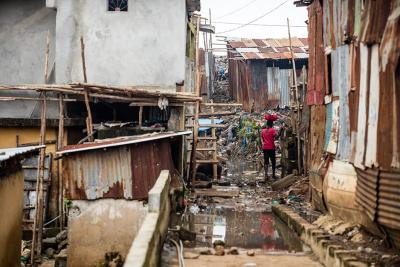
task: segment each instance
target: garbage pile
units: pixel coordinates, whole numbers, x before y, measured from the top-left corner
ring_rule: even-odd
[[[228,79],[229,81],[228,70],[228,61],[226,56],[215,57],[216,71],[217,75],[215,77],[214,86],[214,90],[211,96],[211,98],[215,102],[221,103],[223,102],[225,103],[233,100],[229,91],[229,84]]]

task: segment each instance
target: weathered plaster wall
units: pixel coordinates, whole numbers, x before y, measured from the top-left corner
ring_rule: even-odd
[[[40,83],[44,83],[44,68],[46,41],[47,31],[50,30],[51,36],[51,44],[49,65],[51,70],[54,64],[55,40],[55,33],[56,11],[46,8],[45,0],[31,0],[27,1],[19,0],[2,0],[0,4],[0,84],[11,84]]]
[[[68,267],[89,267],[102,260],[106,252],[118,252],[125,258],[132,243],[147,213],[147,208],[143,206],[143,202],[137,201],[130,201],[119,199],[103,199],[94,201],[77,200],[73,202],[74,207],[70,212],[68,224],[69,226]]]
[[[16,127],[0,127],[0,136],[1,134],[0,143],[0,148],[9,148],[17,146],[17,134],[19,139],[19,145],[30,143],[38,143],[40,140],[40,128]],[[57,138],[57,129],[53,128],[47,128],[46,133],[46,141],[55,141]],[[46,146],[46,152],[55,152],[55,145],[51,144]]]
[[[0,266],[15,267],[20,266],[21,235],[22,231],[21,231],[23,200],[23,187],[24,185],[22,172],[18,172],[5,177],[0,177],[0,251]]]
[[[88,82],[118,85],[150,85],[171,86],[175,88],[175,83],[185,80],[186,21],[186,11],[185,0],[141,0],[129,1],[128,12],[107,12],[107,0],[65,0],[57,2],[56,82],[60,83],[83,81],[80,47],[80,36],[84,37]]]

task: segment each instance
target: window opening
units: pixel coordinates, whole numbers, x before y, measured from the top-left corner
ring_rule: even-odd
[[[128,10],[128,0],[108,0],[108,11],[123,12],[127,12]]]

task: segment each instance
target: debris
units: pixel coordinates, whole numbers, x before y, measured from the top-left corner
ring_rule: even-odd
[[[237,247],[231,247],[227,252],[228,255],[239,255],[239,252]]]
[[[200,253],[191,252],[185,251],[183,255],[184,259],[195,259],[199,258],[200,254]]]
[[[53,258],[54,254],[55,254],[55,250],[52,248],[48,248],[45,250],[45,254],[49,259]]]
[[[202,248],[199,250],[199,254],[202,255],[212,255],[212,251],[208,248]]]
[[[279,190],[286,188],[293,184],[297,179],[298,181],[298,177],[293,174],[291,174],[271,184],[272,189],[276,191]]]
[[[214,248],[217,246],[225,246],[225,242],[221,240],[216,240],[216,242],[215,240],[213,244]]]
[[[194,232],[192,232],[182,227],[179,227],[178,233],[179,237],[182,241],[192,241],[196,240],[196,233]]]
[[[62,231],[56,235],[56,239],[57,243],[58,243],[66,239],[67,239],[68,233],[68,231],[66,230],[64,230]]]
[[[61,241],[60,244],[59,242],[57,247],[59,251],[60,250],[68,245],[68,240],[65,240]]]
[[[193,214],[195,215],[199,213],[200,209],[196,204],[194,204],[190,207],[189,211]]]
[[[225,255],[225,253],[224,246],[222,245],[216,245],[214,249],[215,249],[215,255],[217,256],[221,256]]]
[[[249,256],[255,256],[255,251],[253,250],[248,250],[246,254]]]

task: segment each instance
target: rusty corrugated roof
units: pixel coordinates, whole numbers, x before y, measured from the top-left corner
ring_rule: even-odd
[[[290,47],[289,39],[243,39],[245,38],[237,40],[228,40],[227,44],[233,49],[233,51],[238,53],[245,59],[291,59]],[[292,45],[294,53],[295,58],[308,58],[308,43],[306,38],[292,38]]]
[[[189,135],[193,132],[189,131],[183,131],[181,132],[174,132],[154,133],[141,135],[121,137],[101,140],[93,142],[75,145],[66,146],[63,150],[57,152],[57,154],[62,154],[73,153],[83,151],[99,149],[110,147],[122,146],[123,145],[139,143],[157,140],[167,138],[185,135]]]

